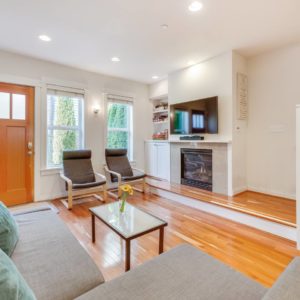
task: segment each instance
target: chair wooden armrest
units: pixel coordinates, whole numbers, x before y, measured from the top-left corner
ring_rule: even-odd
[[[60,177],[67,183],[68,190],[72,190],[72,180],[64,175],[61,171],[60,173]]]
[[[105,172],[115,176],[117,177],[119,185],[121,182],[121,174],[118,173],[113,171],[109,170],[107,166],[104,166],[104,168]]]
[[[95,177],[98,178],[99,178],[99,180],[107,182],[106,181],[106,177],[103,175],[97,172],[94,172]]]

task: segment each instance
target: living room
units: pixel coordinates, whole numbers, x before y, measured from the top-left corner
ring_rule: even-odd
[[[236,299],[300,299],[299,280],[300,230],[297,222],[299,213],[300,139],[300,116],[298,82],[300,72],[299,5],[296,1],[266,2],[253,1],[244,3],[232,0],[221,3],[217,1],[146,2],[132,1],[69,2],[4,1],[0,14],[0,140],[0,224],[0,299]]]

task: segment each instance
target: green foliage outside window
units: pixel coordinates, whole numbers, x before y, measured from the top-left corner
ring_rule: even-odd
[[[128,106],[123,104],[114,103],[110,103],[108,107],[108,128],[121,128],[126,129],[128,125],[127,117],[128,113]]]
[[[108,133],[107,148],[128,148],[128,143],[129,139],[128,132],[128,105],[116,103],[110,103],[108,107]]]
[[[78,133],[74,130],[63,130],[53,130],[52,143],[52,149],[51,156],[50,160],[52,164],[59,165],[62,161],[62,154],[63,150],[70,150],[77,149],[79,145],[77,144],[78,138]],[[75,106],[75,102],[72,98],[60,96],[58,98],[56,110],[56,115],[54,119],[54,126],[58,126],[75,127],[76,125]]]

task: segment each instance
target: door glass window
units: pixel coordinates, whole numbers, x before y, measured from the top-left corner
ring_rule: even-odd
[[[19,94],[13,94],[12,101],[12,110],[13,114],[12,115],[12,119],[19,120],[25,120],[26,112],[26,99],[25,95]]]
[[[0,92],[0,119],[9,119],[10,117],[10,93]]]

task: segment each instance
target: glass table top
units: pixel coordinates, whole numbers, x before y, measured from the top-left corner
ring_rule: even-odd
[[[119,202],[114,202],[107,204],[91,208],[90,207],[90,211],[97,217],[109,226],[115,230],[122,236],[127,239],[147,231],[163,225],[167,225],[166,222],[127,203],[125,205],[125,210],[122,214],[119,209]]]

